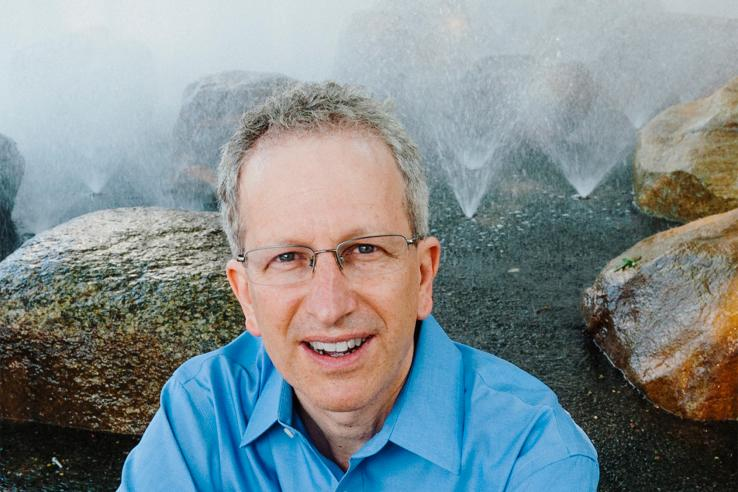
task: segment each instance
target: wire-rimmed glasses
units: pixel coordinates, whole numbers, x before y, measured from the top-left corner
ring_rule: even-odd
[[[322,253],[332,253],[340,269],[348,279],[358,281],[386,275],[401,269],[410,247],[422,239],[420,235],[409,239],[400,234],[385,234],[359,237],[343,241],[334,248],[317,250],[303,245],[277,245],[253,249],[238,255],[236,259],[244,264],[248,277],[253,283],[272,286],[296,284],[309,280],[312,276],[316,266],[318,255]]]

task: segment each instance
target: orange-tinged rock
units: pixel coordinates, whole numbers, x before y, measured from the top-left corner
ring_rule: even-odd
[[[632,384],[644,392],[649,400],[668,411],[686,418],[701,420],[738,420],[738,209],[725,213],[711,216],[652,236],[638,243],[608,264],[599,275],[593,286],[585,291],[582,306],[588,329],[597,344]]]
[[[738,77],[708,97],[671,107],[661,113],[642,129],[634,161],[634,177],[635,203],[646,213],[675,221],[686,222],[710,215],[724,212],[738,207]]]

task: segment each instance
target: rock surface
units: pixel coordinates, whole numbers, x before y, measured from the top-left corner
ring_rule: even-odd
[[[281,75],[240,71],[228,71],[205,77],[188,85],[184,92],[182,106],[174,129],[175,149],[175,158],[180,167],[201,166],[216,170],[220,157],[220,149],[233,134],[242,115],[245,111],[261,103],[277,89],[293,84],[294,80]]]
[[[589,331],[597,344],[632,384],[641,389],[652,402],[668,411],[687,418],[701,420],[738,420],[738,209],[729,212],[704,218],[686,225],[659,233],[640,242],[609,263],[583,296],[582,307]],[[634,266],[624,267],[626,259],[633,260]]]
[[[709,97],[671,107],[661,113],[641,131],[634,162],[635,202],[645,213],[675,221],[686,222],[702,217],[727,211],[738,207],[738,77]]]
[[[214,184],[222,146],[228,141],[234,132],[243,113],[247,110],[261,103],[276,90],[294,84],[294,80],[282,75],[240,71],[228,71],[205,77],[190,84],[185,90],[179,116],[174,128],[174,154],[175,166],[179,171],[172,181],[172,191],[177,203],[182,207],[215,210],[217,206],[214,195]]]
[[[241,332],[243,323],[239,308],[228,287],[224,267],[229,251],[215,213],[179,211],[153,208],[132,208],[102,211],[82,216],[38,235],[0,263],[0,418],[131,434],[142,432],[156,409],[161,386],[182,361],[226,343]]]
[[[0,261],[14,250],[18,239],[15,226],[11,220],[11,214],[13,210],[16,196],[24,173],[25,162],[18,150],[14,141],[0,134]]]

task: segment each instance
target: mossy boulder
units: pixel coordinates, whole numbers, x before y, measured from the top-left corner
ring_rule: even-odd
[[[141,433],[156,410],[161,386],[177,366],[192,356],[221,346],[242,332],[243,322],[241,311],[228,286],[224,266],[230,253],[216,213],[144,208],[106,210],[82,216],[35,236],[0,264],[0,418],[130,434]]]

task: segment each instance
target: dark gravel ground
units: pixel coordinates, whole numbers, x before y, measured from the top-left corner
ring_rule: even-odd
[[[549,164],[529,159],[523,164],[514,164],[503,170],[473,220],[464,218],[440,172],[432,171],[432,224],[445,249],[437,285],[435,314],[453,338],[498,355],[533,373],[555,390],[564,405],[593,441],[599,453],[601,468],[600,491],[738,491],[738,422],[702,423],[683,420],[653,406],[631,387],[585,335],[579,304],[582,292],[609,260],[642,238],[676,225],[644,216],[632,206],[629,167],[616,168],[588,200],[572,200],[573,190]],[[125,454],[138,440],[134,437],[60,429],[43,425],[0,423],[0,490],[114,490]],[[55,457],[64,468],[53,463]]]

